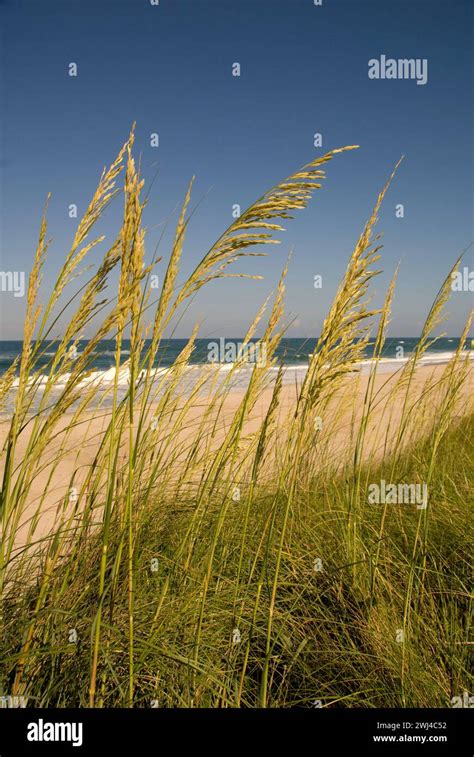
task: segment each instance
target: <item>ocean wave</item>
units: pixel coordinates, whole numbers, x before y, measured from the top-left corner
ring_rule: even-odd
[[[197,364],[190,364],[186,366],[186,371],[193,374],[203,370],[217,370],[219,374],[225,374],[233,370],[238,374],[247,374],[253,371],[255,364],[249,363],[237,366],[233,363],[213,363],[206,362]],[[112,366],[107,368],[94,370],[86,376],[79,382],[78,386],[85,389],[91,386],[109,386],[115,382],[116,374],[116,367]],[[427,365],[446,364],[452,359],[455,353],[453,350],[443,352],[426,352],[419,361],[420,365]],[[402,357],[382,357],[378,359],[379,365],[386,367],[392,366],[394,370],[407,363],[411,356]],[[127,387],[130,382],[130,366],[126,364],[119,368],[117,383],[118,387]],[[308,362],[283,365],[284,373],[307,372]],[[29,380],[29,385],[45,386],[52,379],[46,374],[40,374]],[[171,366],[153,368],[151,376],[153,381],[157,380],[165,376],[173,368]],[[70,379],[72,373],[65,373],[55,379],[53,385],[55,389],[61,389],[65,387]],[[366,368],[374,363],[374,358],[365,358],[354,365],[354,370]],[[474,360],[474,350],[461,352],[462,357],[469,356],[469,360]],[[142,370],[137,377],[137,385],[145,379],[146,371]],[[276,373],[281,369],[277,364],[269,367],[269,372]],[[11,386],[16,389],[19,385],[19,378],[16,378]]]
[[[98,357],[111,357],[109,356],[115,357],[115,353],[116,354],[114,350],[102,350],[104,351],[98,350],[100,351],[95,351],[94,354]],[[121,349],[120,351],[121,355],[130,355],[130,350],[126,349]]]

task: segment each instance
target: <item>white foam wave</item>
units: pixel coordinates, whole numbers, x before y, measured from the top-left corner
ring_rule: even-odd
[[[85,389],[92,386],[99,388],[110,386],[115,382],[116,368],[113,366],[106,369],[92,371],[79,382],[79,387]],[[219,372],[224,374],[235,369],[240,375],[250,374],[254,368],[254,364],[250,363],[236,368],[235,363],[228,363],[219,364],[213,363],[194,364],[186,366],[186,372],[212,371],[213,368],[217,368]],[[454,356],[455,352],[428,352],[418,361],[422,365],[432,365],[448,363]],[[387,368],[392,366],[395,371],[409,360],[409,356],[404,358],[389,357],[379,358],[379,364]],[[120,367],[117,382],[118,387],[128,387],[130,382],[130,366],[126,364]],[[302,364],[284,365],[284,372],[290,374],[307,372],[308,363]],[[71,378],[71,373],[65,373],[54,380],[54,389],[63,389]],[[29,385],[45,386],[51,379],[48,375],[42,374],[30,379]],[[168,367],[158,367],[153,370],[151,376],[153,381],[157,380],[165,376],[172,369]],[[373,364],[373,358],[366,358],[355,364],[354,369],[362,369]],[[461,352],[462,356],[474,361],[474,350]],[[137,378],[137,383],[141,383],[145,379],[146,371],[142,370]],[[12,384],[12,388],[18,388],[20,378],[16,378]],[[275,373],[279,370],[279,366],[275,365],[269,368],[270,372]]]

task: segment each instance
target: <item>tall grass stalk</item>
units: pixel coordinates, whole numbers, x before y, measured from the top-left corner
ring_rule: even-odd
[[[159,295],[154,301],[149,277],[162,260],[156,255],[147,263],[144,183],[133,157],[134,129],[101,179],[61,266],[54,289],[42,307],[41,273],[49,246],[45,208],[29,282],[22,352],[0,380],[0,408],[13,410],[1,428],[0,569],[2,636],[0,662],[0,693],[28,696],[37,706],[110,706],[261,707],[309,705],[316,700],[327,706],[444,706],[454,694],[468,689],[469,583],[466,524],[472,449],[472,367],[464,347],[472,324],[469,317],[452,361],[428,375],[420,365],[444,319],[450,291],[450,273],[435,299],[415,351],[397,373],[382,377],[380,368],[396,283],[395,273],[380,309],[370,305],[382,249],[373,229],[393,175],[382,190],[351,256],[301,383],[289,384],[278,354],[286,329],[284,299],[288,260],[274,294],[258,310],[242,340],[243,350],[225,373],[214,363],[195,369],[191,364],[199,329],[197,325],[171,366],[163,366],[165,342],[199,293],[211,282],[225,277],[256,278],[232,267],[277,242],[284,222],[305,207],[326,178],[322,167],[349,146],[315,159],[264,194],[224,231],[187,277],[179,281],[190,224],[193,178],[184,194]],[[368,485],[383,478],[389,481],[425,481],[431,493],[425,510],[367,503]],[[89,262],[106,240],[94,231],[108,205],[119,196],[118,178],[123,178],[123,214],[120,227],[94,272]],[[114,341],[113,364],[108,380],[94,372],[94,362],[108,338]],[[252,344],[267,357],[250,369],[244,350]],[[373,333],[372,362],[366,378],[359,370]],[[235,387],[244,368],[249,379],[243,388]]]

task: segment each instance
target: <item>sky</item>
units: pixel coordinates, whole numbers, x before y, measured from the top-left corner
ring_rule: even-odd
[[[275,287],[289,252],[293,250],[287,282],[286,315],[291,324],[287,336],[317,336],[352,251],[380,191],[400,156],[405,156],[386,197],[377,228],[383,234],[382,273],[373,284],[374,304],[380,304],[397,263],[401,264],[389,335],[418,336],[434,296],[458,255],[467,248],[462,266],[473,272],[473,145],[472,2],[465,0],[323,0],[320,6],[312,0],[160,0],[157,6],[146,0],[0,0],[0,272],[30,271],[46,194],[52,192],[48,215],[51,244],[42,284],[45,297],[72,241],[76,221],[68,216],[71,203],[84,213],[103,166],[111,163],[136,121],[136,148],[149,197],[145,215],[149,257],[158,243],[163,260],[156,272],[162,276],[169,251],[173,227],[190,178],[196,176],[191,205],[195,208],[185,243],[182,274],[189,273],[232,220],[233,205],[245,208],[262,193],[312,159],[336,147],[357,144],[361,148],[338,156],[326,166],[327,178],[305,211],[297,213],[266,257],[241,262],[234,270],[262,276],[262,280],[231,279],[215,282],[197,297],[173,334],[187,337],[195,321],[201,322],[200,336],[241,336],[259,307]],[[370,60],[382,58],[426,60],[427,82],[419,85],[416,79],[369,78]],[[0,290],[0,339],[20,339],[26,298]],[[472,291],[453,292],[449,306],[450,320],[445,329],[449,336],[459,336],[474,298]],[[112,240],[118,224],[121,199],[108,210],[99,228]],[[151,146],[150,134],[159,134],[159,147]],[[314,276],[322,276],[322,287],[315,290]],[[69,76],[71,62],[77,64],[77,76]],[[240,63],[240,76],[233,76],[234,63]],[[321,134],[322,146],[315,146],[314,134]],[[99,250],[89,261],[97,265]]]

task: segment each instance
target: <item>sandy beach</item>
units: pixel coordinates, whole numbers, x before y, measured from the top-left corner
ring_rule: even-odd
[[[41,456],[41,463],[36,470],[16,538],[16,547],[20,549],[27,540],[39,541],[52,533],[71,508],[80,513],[80,507],[71,491],[80,491],[88,471],[93,465],[110,420],[110,409],[99,409],[83,414],[80,421],[71,425],[71,414],[66,414],[59,420],[55,432]],[[326,410],[319,436],[320,453],[315,459],[315,465],[323,465],[337,469],[348,461],[352,455],[354,430],[358,428],[368,381],[368,374],[353,374],[347,377]],[[203,431],[203,423],[213,430],[209,448],[214,451],[218,449],[244,396],[244,389],[234,388],[226,396],[217,421],[215,412],[205,419],[210,400],[203,392],[186,412],[186,420],[175,434],[173,421],[179,411],[178,405],[169,420],[169,439],[166,432],[161,440],[164,444],[163,465],[169,464],[179,470],[178,460]],[[374,392],[376,398],[367,431],[363,453],[364,459],[379,460],[385,449],[389,450],[392,429],[396,428],[401,415],[403,394],[391,398],[388,410],[386,404],[397,378],[397,374],[380,373],[376,376]],[[439,384],[446,366],[442,365],[418,366],[410,392],[411,400],[420,399],[427,393],[429,399],[422,415],[424,419],[405,439],[405,445],[428,433],[436,418],[435,408],[442,395],[442,388]],[[287,421],[294,411],[298,389],[297,385],[285,384],[282,388],[277,414],[278,442],[283,445],[288,426]],[[249,439],[258,432],[269,406],[273,390],[271,386],[263,390],[251,412],[243,430],[244,438]],[[459,415],[463,414],[472,403],[474,366],[471,366],[459,400]],[[20,435],[17,443],[15,461],[19,464],[28,446],[31,426],[27,425]],[[128,457],[128,444],[124,439],[119,455],[120,465],[125,467]],[[9,424],[3,421],[0,425],[0,441],[2,446],[8,433]]]

